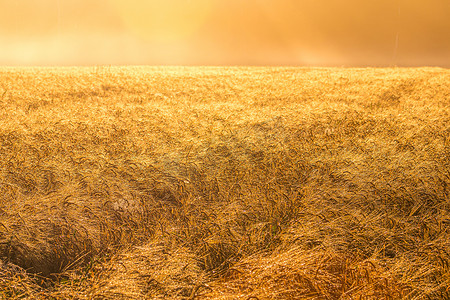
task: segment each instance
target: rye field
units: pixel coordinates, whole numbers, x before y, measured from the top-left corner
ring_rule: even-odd
[[[0,68],[0,299],[436,299],[450,299],[450,70],[437,68],[360,68],[163,67],[10,68]]]

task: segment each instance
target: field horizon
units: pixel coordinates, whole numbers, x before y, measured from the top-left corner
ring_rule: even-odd
[[[0,299],[407,299],[450,299],[450,85],[450,70],[443,68],[194,67],[97,66],[93,67],[0,67]]]

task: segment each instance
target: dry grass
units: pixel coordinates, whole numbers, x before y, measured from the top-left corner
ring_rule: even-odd
[[[314,299],[450,299],[450,71],[436,68],[403,69],[223,68],[99,68],[36,69],[2,68],[0,75],[0,298],[60,299]]]

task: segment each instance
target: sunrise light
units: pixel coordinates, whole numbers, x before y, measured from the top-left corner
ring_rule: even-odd
[[[419,66],[423,65],[440,66],[450,66],[448,55],[450,51],[450,3],[445,0],[395,0],[365,1],[347,0],[343,1],[277,0],[63,0],[24,0],[20,1],[0,0],[0,65],[89,65],[102,64],[125,65],[131,64],[150,65],[309,65],[336,66]]]

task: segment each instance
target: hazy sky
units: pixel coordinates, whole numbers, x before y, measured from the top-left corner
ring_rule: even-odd
[[[435,66],[450,67],[450,0],[445,0],[0,0],[0,65],[119,65],[128,64],[173,65],[300,65],[342,66]]]

